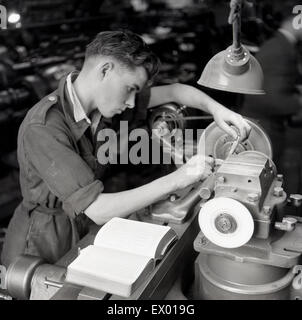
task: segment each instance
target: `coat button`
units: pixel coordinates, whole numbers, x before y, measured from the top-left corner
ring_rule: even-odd
[[[56,97],[54,96],[50,96],[49,95],[48,100],[52,102],[56,100]]]

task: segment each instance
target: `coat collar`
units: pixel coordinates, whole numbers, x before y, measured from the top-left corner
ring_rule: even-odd
[[[81,138],[89,126],[90,126],[85,119],[80,120],[82,121],[77,122],[75,121],[73,113],[73,109],[71,100],[69,96],[66,84],[66,80],[68,75],[66,75],[60,80],[59,85],[57,90],[57,94],[59,97],[59,101],[62,107],[63,112],[67,122],[74,136],[77,141]],[[106,118],[102,117],[100,121],[109,126],[112,124],[112,118]]]
[[[59,101],[62,107],[63,112],[66,120],[74,136],[77,141],[82,137],[89,125],[85,119],[81,120],[82,121],[77,122],[74,120],[72,104],[66,87],[66,83],[67,75],[60,80],[57,92],[59,97]]]

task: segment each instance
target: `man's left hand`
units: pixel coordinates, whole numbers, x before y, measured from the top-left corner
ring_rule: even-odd
[[[220,107],[222,108],[219,108],[213,112],[213,116],[215,121],[220,128],[230,135],[235,139],[236,139],[238,134],[234,128],[231,126],[235,126],[238,130],[240,134],[240,141],[243,141],[247,139],[250,133],[251,129],[250,125],[247,122],[242,116],[237,113],[230,110],[224,107]]]

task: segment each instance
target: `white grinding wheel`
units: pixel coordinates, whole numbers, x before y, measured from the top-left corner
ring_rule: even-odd
[[[226,248],[236,248],[241,246],[248,242],[252,236],[254,231],[254,221],[248,209],[238,201],[230,198],[223,197],[219,197],[208,201],[201,208],[198,219],[201,230],[206,237],[214,244]]]

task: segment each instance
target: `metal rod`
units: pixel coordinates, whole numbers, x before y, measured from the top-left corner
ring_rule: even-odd
[[[231,9],[228,21],[230,25],[231,24],[232,24],[233,32],[233,45],[234,49],[239,49],[241,46],[241,10],[242,0],[231,0],[230,5]]]
[[[235,142],[233,142],[229,152],[228,157],[234,153],[239,144],[240,140],[240,136],[238,133],[236,140],[233,141]]]
[[[46,277],[44,283],[47,287],[49,286],[58,288],[62,288],[63,287],[63,283],[51,280],[48,280]]]
[[[208,120],[213,119],[213,116],[190,116],[186,117],[178,117],[165,119],[167,118],[163,117],[163,121],[168,122],[174,121],[177,120]]]
[[[241,46],[241,42],[240,38],[241,38],[240,30],[241,28],[241,24],[240,19],[236,18],[233,24],[233,45],[235,49],[239,49]]]

